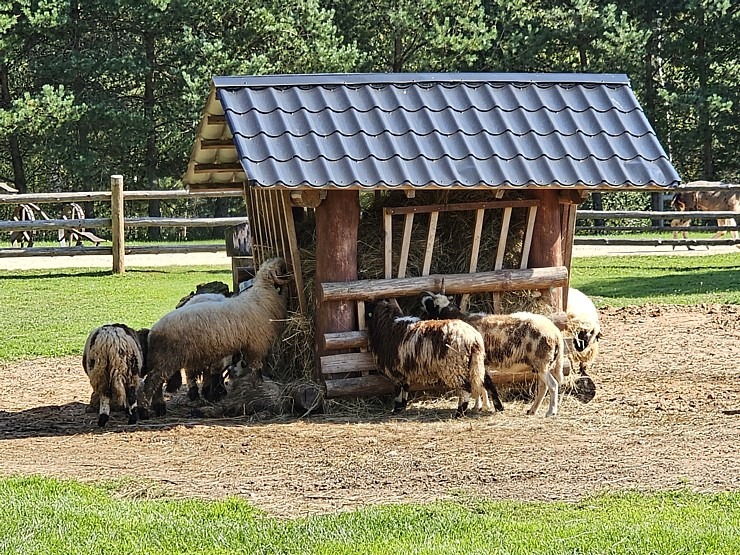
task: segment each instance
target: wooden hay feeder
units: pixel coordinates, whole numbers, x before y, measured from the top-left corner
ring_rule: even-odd
[[[624,76],[468,74],[401,74],[397,75],[228,77],[215,79],[185,178],[191,189],[238,188],[245,192],[255,265],[272,256],[285,256],[295,273],[297,308],[306,318],[313,313],[316,361],[313,376],[325,382],[328,396],[390,393],[390,383],[378,374],[367,347],[363,318],[365,301],[390,297],[416,297],[425,290],[460,295],[464,306],[472,295],[486,294],[495,310],[502,310],[502,295],[514,291],[538,291],[553,311],[561,311],[566,300],[577,206],[591,191],[624,188],[659,189],[678,184],[678,178],[639,108]],[[438,257],[439,221],[455,213],[467,214],[472,224],[463,254],[467,267],[453,272],[432,272]],[[406,201],[382,208],[380,239],[361,235],[360,194],[373,190],[377,201],[387,191],[404,191]],[[301,247],[308,241],[297,234],[294,209],[313,210],[315,272],[304,272]],[[382,274],[374,276],[359,262],[360,246],[369,247],[382,262]],[[637,128],[645,128],[641,146],[650,152],[624,154],[624,138]],[[598,153],[591,152],[591,144],[578,129],[586,129],[600,140]],[[463,200],[432,202],[437,196],[448,199],[443,192],[461,196]],[[615,119],[623,124],[621,134],[612,127]]]

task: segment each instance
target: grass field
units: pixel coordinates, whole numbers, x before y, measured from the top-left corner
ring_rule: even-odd
[[[355,512],[286,520],[265,517],[240,499],[222,501],[127,499],[130,484],[94,486],[36,478],[0,480],[0,551],[4,554],[27,554],[60,555],[106,553],[224,554],[229,553],[270,554],[430,554],[618,554],[676,553],[687,554],[735,554],[740,552],[740,494],[697,494],[678,492],[644,495],[631,493],[590,498],[577,504],[494,502],[463,498],[453,502],[366,508]]]
[[[0,360],[45,356],[57,356],[81,353],[86,337],[93,328],[104,323],[123,322],[136,328],[149,326],[167,312],[173,309],[179,299],[193,290],[197,284],[216,280],[231,284],[230,271],[223,269],[173,267],[129,269],[124,275],[112,275],[108,270],[74,269],[54,270],[0,271],[0,305],[7,309],[0,311],[0,329],[4,339],[0,344]],[[696,257],[662,256],[574,258],[572,272],[572,284],[592,297],[597,305],[688,304],[711,303],[740,304],[740,252]]]

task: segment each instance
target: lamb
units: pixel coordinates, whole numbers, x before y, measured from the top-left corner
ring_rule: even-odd
[[[257,273],[252,288],[235,297],[227,298],[222,301],[198,303],[175,310],[165,315],[151,327],[149,336],[148,373],[139,390],[139,400],[143,408],[143,415],[148,418],[150,407],[159,416],[166,414],[166,406],[163,399],[162,386],[167,377],[182,369],[188,371],[201,368],[225,357],[240,353],[249,367],[255,369],[261,365],[282,328],[282,323],[287,316],[287,290],[285,286],[290,280],[285,261],[279,257],[264,262]]]
[[[125,324],[107,324],[94,329],[88,337],[85,343],[82,360],[83,368],[89,379],[93,390],[90,402],[90,408],[98,407],[98,426],[104,427],[109,420],[111,405],[124,408],[128,417],[128,424],[135,424],[138,418],[137,405],[137,389],[140,378],[145,372],[146,349],[148,329],[144,329],[137,332]]]
[[[569,288],[566,311],[568,332],[573,335],[573,349],[569,349],[567,355],[574,369],[578,363],[580,375],[587,375],[589,369],[598,354],[599,348],[599,341],[602,336],[601,331],[598,312],[591,299],[576,288]]]
[[[461,416],[465,414],[471,394],[484,399],[483,408],[488,409],[486,390],[490,394],[496,410],[503,410],[495,385],[485,373],[484,364],[485,347],[480,333],[462,321],[422,321],[418,318],[404,316],[396,300],[380,300],[366,303],[366,315],[369,347],[381,372],[393,382],[397,390],[394,412],[400,412],[406,405],[410,383],[425,386],[436,386],[442,384],[457,391],[458,401],[456,416]]]
[[[429,317],[439,319],[458,318],[467,322],[480,332],[484,340],[485,348],[485,362],[487,381],[495,374],[517,374],[530,369],[537,375],[538,385],[534,401],[528,412],[529,416],[536,414],[546,392],[550,392],[550,402],[546,416],[556,416],[558,411],[559,386],[564,381],[563,370],[564,343],[562,334],[555,324],[546,316],[525,312],[520,312],[507,315],[479,314],[466,314],[453,305],[448,297],[439,294],[425,293],[422,298],[422,305]]]

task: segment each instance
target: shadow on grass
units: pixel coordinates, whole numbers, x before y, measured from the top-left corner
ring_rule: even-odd
[[[589,295],[608,298],[652,298],[669,297],[678,295],[721,294],[728,294],[737,298],[736,302],[740,302],[740,268],[708,268],[700,271],[673,267],[671,275],[652,276],[628,275],[617,275],[590,281],[584,281],[581,286],[582,291]],[[625,274],[630,269],[624,268]],[[615,273],[620,271],[615,267]]]

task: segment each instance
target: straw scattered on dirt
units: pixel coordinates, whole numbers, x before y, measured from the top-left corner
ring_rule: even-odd
[[[710,491],[736,489],[740,483],[740,413],[740,307],[672,307],[602,309],[604,333],[602,356],[592,373],[598,387],[596,399],[584,406],[566,395],[558,418],[526,417],[524,402],[507,402],[505,413],[451,420],[454,401],[413,403],[404,417],[391,417],[380,403],[334,403],[329,414],[304,420],[290,418],[201,421],[187,418],[188,408],[180,396],[168,417],[128,427],[122,415],[114,414],[105,431],[97,430],[95,416],[84,412],[90,390],[77,357],[0,364],[0,475],[35,474],[92,481],[133,477],[123,496],[161,495],[218,498],[232,495],[244,497],[273,515],[292,516],[351,509],[368,504],[425,501],[464,493],[499,499],[574,499],[605,490],[691,488]]]

